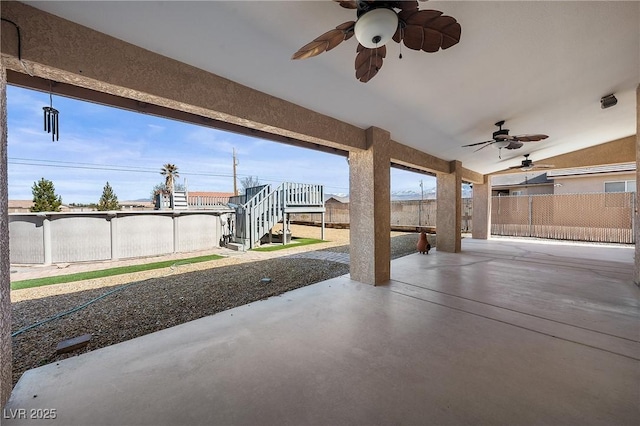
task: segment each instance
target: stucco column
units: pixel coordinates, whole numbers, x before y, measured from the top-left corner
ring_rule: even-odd
[[[437,239],[436,246],[438,251],[457,253],[461,251],[461,221],[462,199],[462,162],[455,160],[450,163],[450,173],[437,173],[437,197],[436,230]]]
[[[491,221],[491,191],[490,176],[484,175],[484,184],[473,184],[473,195],[472,232],[472,238],[477,239],[490,239]]]
[[[635,261],[634,282],[640,287],[640,215],[638,211],[638,190],[636,190],[635,207],[634,233],[635,241]],[[638,85],[636,93],[637,128],[636,133],[636,188],[640,188],[640,85]]]
[[[9,239],[8,218],[8,186],[7,163],[7,125],[6,70],[0,63],[0,127],[1,131],[0,140],[0,407],[4,407],[9,397],[12,387],[12,356],[11,333],[10,271]]]
[[[350,197],[349,201],[350,215],[350,271],[351,279],[368,284],[377,285],[390,281],[390,155],[389,151],[390,135],[388,131],[372,127],[366,130],[367,149],[349,153],[350,177]]]

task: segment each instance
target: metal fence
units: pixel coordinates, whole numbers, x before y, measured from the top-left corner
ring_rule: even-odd
[[[634,217],[635,193],[593,193],[589,194],[560,194],[492,197],[491,224],[491,234],[496,235],[548,238],[552,239],[600,242],[634,243],[633,221]]]

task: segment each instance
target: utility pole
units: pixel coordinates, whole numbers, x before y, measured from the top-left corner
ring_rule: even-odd
[[[235,150],[235,148],[233,148],[233,187],[234,195],[238,196],[237,183],[237,176],[236,167],[238,164],[236,157]]]

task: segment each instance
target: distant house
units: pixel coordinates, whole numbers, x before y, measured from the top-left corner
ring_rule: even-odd
[[[29,213],[31,208],[33,205],[33,200],[8,200],[8,213]],[[67,205],[63,204],[59,207],[61,212],[66,212],[71,211],[71,208]]]
[[[34,205],[32,200],[8,200],[8,213],[21,213],[30,212],[30,208]]]
[[[150,200],[129,200],[125,201],[118,201],[122,211],[123,210],[139,211],[148,210],[153,210],[155,206],[154,202]]]
[[[636,162],[589,167],[582,167],[559,169],[544,171],[534,171],[493,176],[491,180],[493,196],[508,195],[570,194],[617,192],[636,192]]]
[[[554,179],[554,194],[585,193],[622,192],[636,192],[636,162],[590,167],[573,168],[559,169],[548,171],[547,175],[549,179]]]
[[[534,172],[518,173],[512,174],[498,175],[491,177],[492,192],[492,196],[509,195],[529,195],[550,194],[554,194],[554,182],[548,178],[548,172],[539,172]]]
[[[349,203],[349,197],[345,196],[329,195],[325,200],[325,205],[330,204],[344,204]]]

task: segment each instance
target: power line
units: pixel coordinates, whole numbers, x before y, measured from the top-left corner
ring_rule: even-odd
[[[9,157],[7,163],[13,165],[30,166],[47,167],[67,169],[96,170],[156,174],[160,174],[159,169],[136,166],[118,165],[100,164],[80,162],[74,162],[58,160],[52,160],[36,159],[16,157]],[[197,176],[210,177],[233,178],[233,174],[225,174],[205,172],[200,171],[188,172],[182,171],[178,173],[182,176]],[[287,181],[285,179],[274,177],[259,177],[260,181],[273,182],[278,182]],[[326,186],[324,187],[336,189],[349,190],[345,187]],[[248,177],[253,176],[253,174],[237,174],[237,176]]]

